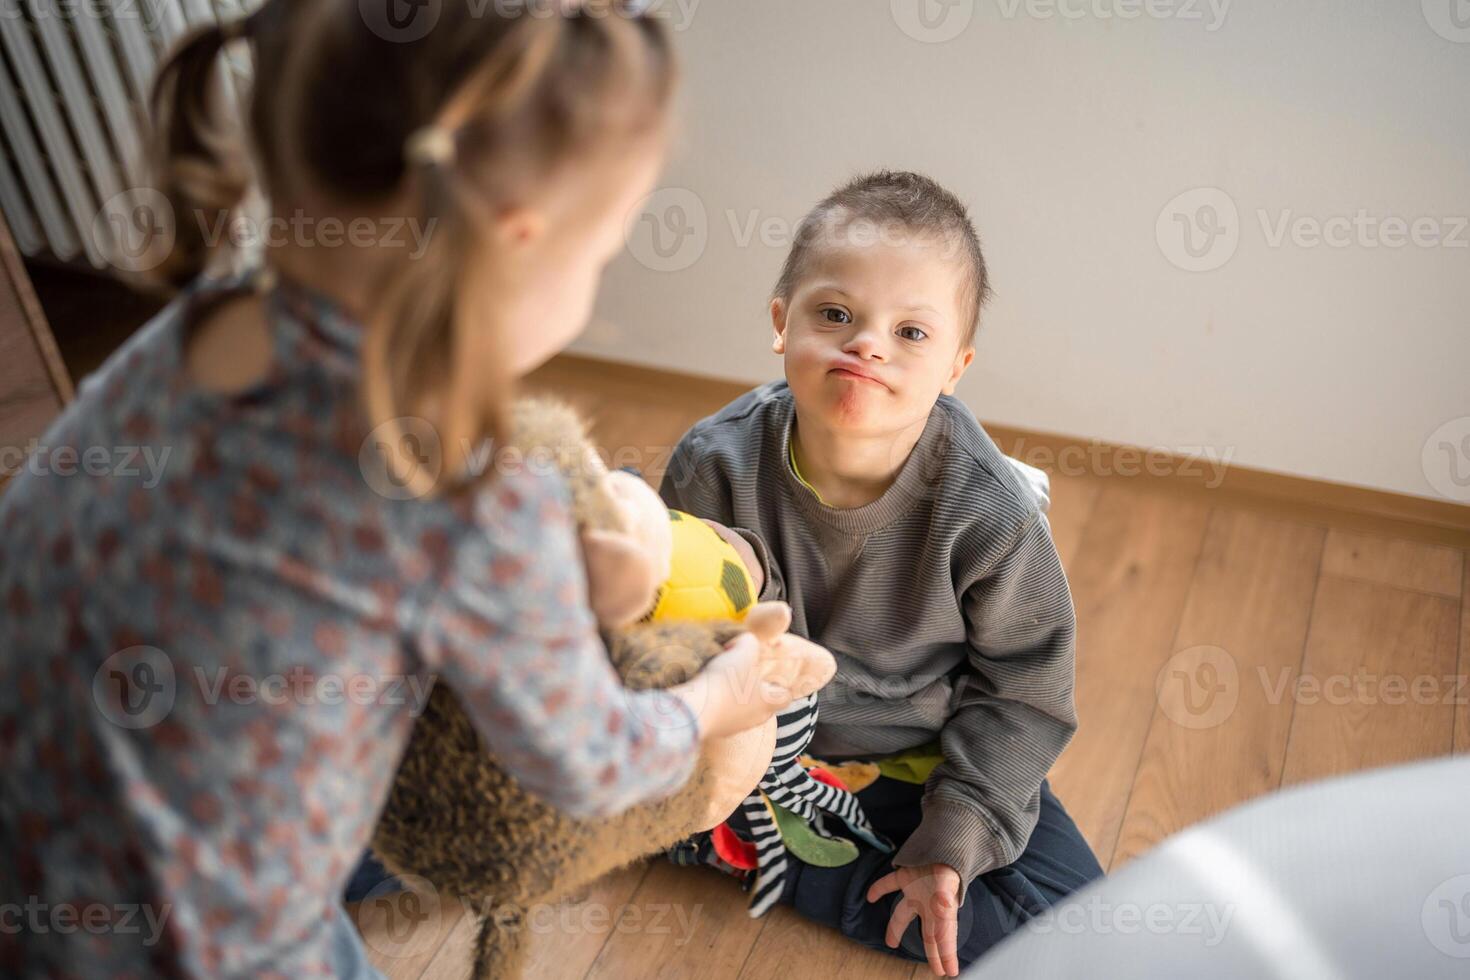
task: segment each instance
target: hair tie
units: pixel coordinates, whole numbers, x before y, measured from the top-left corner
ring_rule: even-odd
[[[452,132],[434,124],[430,124],[420,128],[410,135],[405,145],[405,155],[410,161],[418,164],[433,165],[447,163],[455,157],[455,140]]]

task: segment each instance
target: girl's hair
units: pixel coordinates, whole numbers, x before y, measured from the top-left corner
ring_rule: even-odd
[[[471,218],[519,202],[575,159],[633,137],[658,136],[666,121],[676,75],[672,52],[661,20],[628,12],[613,0],[494,0],[443,0],[411,7],[413,24],[369,17],[375,5],[355,0],[269,0],[242,23],[198,29],[181,40],[160,69],[152,91],[154,180],[176,215],[174,250],[152,275],[155,281],[178,289],[202,273],[214,259],[206,235],[239,208],[254,179],[276,209],[322,199],[372,214],[397,201],[430,232],[421,253],[411,259],[403,248],[377,292],[363,341],[362,392],[368,423],[387,446],[398,446],[426,420],[438,435],[438,467],[407,458],[388,459],[417,495],[469,488],[484,474],[465,474],[485,438],[505,438],[512,378],[506,375],[502,333],[474,273],[486,260],[487,241]],[[239,36],[250,39],[255,71],[243,139],[228,132],[216,75],[224,45]]]
[[[966,271],[960,298],[961,325],[964,331],[961,349],[973,343],[981,310],[992,291],[978,236],[962,201],[928,176],[910,172],[884,170],[854,178],[825,197],[801,220],[771,296],[788,303],[798,283],[806,276],[814,247],[846,238],[857,243],[861,238],[853,226],[867,223],[873,240],[893,229],[937,238],[945,258],[958,259]]]

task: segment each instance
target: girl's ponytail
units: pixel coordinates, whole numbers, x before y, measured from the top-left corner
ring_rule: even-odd
[[[459,144],[470,142],[472,119],[510,120],[522,114],[544,81],[568,28],[561,19],[523,18],[500,46],[442,104],[435,119],[406,140],[405,161],[426,222],[431,222],[425,252],[413,258],[404,258],[382,283],[364,342],[362,372],[364,401],[388,463],[404,486],[423,497],[467,489],[494,474],[470,471],[471,461],[484,459],[485,440],[501,445],[508,436],[509,391],[513,382],[501,353],[506,325],[493,322],[494,297],[485,295],[477,272],[491,260],[473,226],[471,212],[483,208],[484,180]],[[414,431],[434,433],[433,445],[424,445]]]
[[[376,265],[366,294],[360,383],[366,420],[395,473],[416,496],[469,491],[494,475],[493,467],[474,472],[487,444],[504,438],[513,383],[505,354],[508,331],[535,327],[502,323],[485,273],[497,260],[484,217],[525,198],[563,169],[635,137],[662,136],[676,73],[667,33],[657,19],[629,13],[618,0],[507,0],[491,4],[441,2],[415,8],[427,29],[402,32],[379,21],[360,0],[268,0],[241,23],[203,28],[185,37],[162,66],[151,96],[155,188],[174,209],[175,247],[150,278],[177,289],[211,268],[213,246],[229,249],[228,222],[254,184],[273,216],[334,212],[417,221],[426,238],[416,253],[399,252]],[[240,133],[216,103],[223,94],[215,76],[225,45],[248,34],[257,79]]]
[[[155,188],[172,209],[173,248],[147,278],[166,287],[181,288],[208,267],[212,245],[227,239],[229,216],[244,198],[250,183],[249,161],[241,151],[241,139],[228,131],[219,103],[224,94],[216,81],[224,45],[244,34],[245,20],[230,24],[214,24],[193,31],[181,39],[158,70],[150,96],[152,120],[150,162]]]

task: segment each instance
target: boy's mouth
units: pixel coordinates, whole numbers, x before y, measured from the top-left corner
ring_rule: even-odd
[[[855,381],[868,383],[882,387],[889,388],[886,384],[873,375],[854,365],[848,364],[839,364],[828,371],[830,375]]]

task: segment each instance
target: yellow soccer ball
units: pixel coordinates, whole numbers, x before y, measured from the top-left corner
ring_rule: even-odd
[[[742,620],[755,600],[754,582],[736,550],[703,521],[683,512],[669,510],[673,544],[670,576],[660,589],[647,621],[685,621]]]

